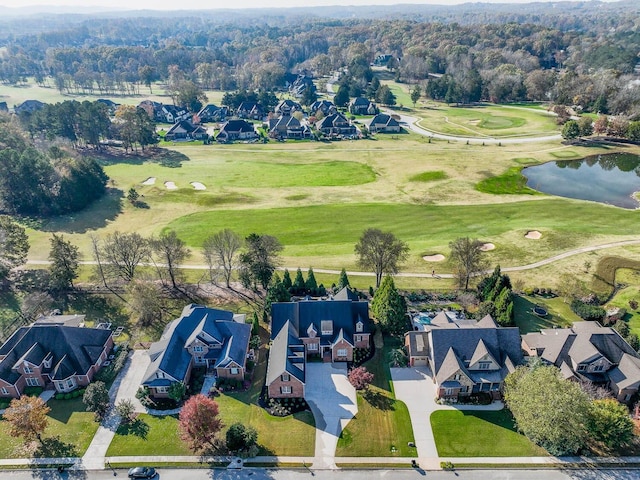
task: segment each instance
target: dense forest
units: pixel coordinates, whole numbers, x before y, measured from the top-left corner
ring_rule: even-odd
[[[293,72],[304,70],[320,77],[344,67],[368,66],[380,55],[391,55],[391,63],[387,65],[398,81],[421,85],[429,97],[452,102],[487,100],[497,102],[532,100],[579,106],[582,110],[633,117],[640,114],[640,82],[638,78],[640,43],[640,7],[635,3],[563,2],[555,4],[506,5],[472,5],[453,7],[404,6],[383,18],[384,6],[369,11],[355,7],[278,10],[218,14],[214,12],[142,13],[58,16],[48,15],[48,28],[39,17],[4,18],[0,70],[0,81],[16,85],[32,77],[40,84],[49,83],[61,91],[108,94],[138,94],[141,86],[180,75],[206,89],[282,90]],[[414,13],[411,20],[407,19],[412,7]]]

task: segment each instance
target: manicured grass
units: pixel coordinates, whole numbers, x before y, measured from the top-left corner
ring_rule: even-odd
[[[447,174],[442,171],[427,171],[410,177],[408,181],[415,182],[428,182],[440,180],[443,180],[447,178]]]
[[[618,269],[628,269],[640,271],[640,261],[632,260],[627,258],[615,256],[608,256],[603,258],[598,262],[591,287],[595,292],[601,295],[606,296],[611,294],[616,284],[616,277]]]
[[[512,167],[501,175],[490,177],[480,182],[476,185],[476,189],[481,192],[499,195],[510,194],[542,195],[540,193],[526,186],[527,179],[521,173],[522,167]]]
[[[553,152],[550,154],[556,158],[561,159],[567,159],[578,158],[579,156],[575,151],[571,150],[558,150],[560,151]]]
[[[94,421],[94,414],[85,411],[85,407],[80,398],[67,400],[50,400],[48,404],[51,410],[48,416],[49,420],[48,425],[43,435],[43,445],[35,454],[39,457],[58,456],[63,457],[82,456],[89,445],[98,428],[99,424]],[[9,436],[6,421],[0,421],[0,458],[20,458],[26,455],[21,451],[22,439]]]
[[[571,326],[573,322],[582,320],[577,315],[570,310],[569,306],[560,297],[549,298],[538,296],[524,296],[516,295],[514,298],[514,314],[515,324],[519,327],[521,334],[540,331],[542,329]],[[535,305],[539,305],[546,309],[548,313],[546,317],[539,317],[531,312]]]
[[[621,268],[616,271],[616,283],[628,285],[619,289],[613,297],[605,306],[605,308],[612,307],[618,307],[626,309],[628,313],[624,316],[623,320],[628,323],[631,332],[640,335],[640,309],[633,310],[629,304],[630,299],[640,303],[640,291],[638,287],[640,284],[640,270],[634,270]]]
[[[107,456],[155,455],[194,455],[180,439],[178,429],[178,420],[176,416],[153,416],[141,413],[134,424],[130,427],[121,425],[118,429],[114,438],[107,452]]]
[[[375,341],[376,345],[376,351],[374,357],[363,365],[374,374],[374,381],[367,394],[358,393],[357,397],[358,405],[358,412],[343,431],[338,441],[336,456],[395,457],[409,456],[417,454],[415,448],[408,447],[408,442],[413,442],[414,438],[408,409],[404,403],[395,399],[392,386],[391,377],[387,360],[388,352],[401,344],[397,339],[385,338],[383,347],[381,335],[376,333]]]
[[[496,411],[474,411],[440,410],[433,413],[430,419],[439,456],[446,457],[470,457],[495,456],[504,457],[543,456],[548,454],[543,449],[537,446],[515,430],[513,418],[508,410]]]

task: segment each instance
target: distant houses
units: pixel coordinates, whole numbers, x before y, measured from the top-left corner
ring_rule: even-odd
[[[165,135],[165,141],[188,140],[206,140],[208,136],[206,129],[199,125],[195,125],[188,121],[184,120],[174,124]]]
[[[370,133],[397,133],[401,132],[401,127],[399,122],[389,114],[379,113],[369,122],[368,126]]]
[[[238,119],[234,120],[227,120],[222,126],[216,138],[217,142],[228,142],[236,140],[250,140],[257,139],[258,136],[253,125],[245,120]]]

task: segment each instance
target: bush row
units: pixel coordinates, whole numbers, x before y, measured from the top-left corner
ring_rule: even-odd
[[[586,303],[580,300],[576,299],[571,302],[570,309],[580,317],[585,320],[592,321],[596,320],[601,321],[603,320],[606,314],[605,309],[599,306]]]
[[[81,397],[84,395],[86,389],[84,388],[80,388],[82,389],[77,389],[71,392],[65,393],[60,392],[56,394],[54,398],[57,400],[67,400],[76,398]]]

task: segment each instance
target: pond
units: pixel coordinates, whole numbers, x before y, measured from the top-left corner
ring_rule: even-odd
[[[544,193],[565,197],[599,202],[629,209],[635,209],[640,207],[640,202],[634,198],[633,194],[640,191],[640,156],[626,153],[611,154],[590,156],[580,160],[548,162],[544,164],[523,169],[522,173],[527,179],[527,186]]]

